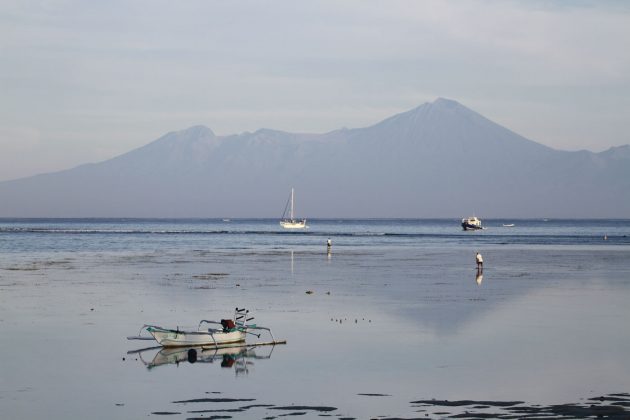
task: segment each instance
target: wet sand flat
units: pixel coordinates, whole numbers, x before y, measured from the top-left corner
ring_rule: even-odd
[[[150,416],[173,418],[320,418],[329,414],[336,418],[536,418],[585,418],[596,415],[622,418],[628,414],[630,382],[630,337],[626,331],[630,312],[630,250],[626,248],[506,246],[484,245],[485,268],[481,280],[474,267],[474,246],[429,247],[420,245],[400,247],[333,247],[333,252],[298,246],[294,249],[180,249],[161,245],[151,250],[95,250],[0,254],[0,379],[0,416],[4,418],[137,418]],[[184,360],[148,368],[154,353],[127,354],[146,343],[125,340],[147,322],[165,326],[196,327],[198,320],[228,317],[236,306],[250,308],[259,324],[271,327],[278,339],[287,339],[287,345],[255,349],[255,354],[206,355],[194,364]]]

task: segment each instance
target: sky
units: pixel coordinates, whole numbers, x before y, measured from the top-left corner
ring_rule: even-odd
[[[557,149],[601,151],[630,142],[630,1],[401,1],[397,0],[299,1],[126,0],[90,1],[56,0],[47,1],[3,0],[0,4],[0,181],[70,168],[85,163],[105,160],[153,141],[165,133],[201,124],[222,135],[267,128],[297,132],[321,133],[344,127],[364,127],[442,96],[453,99],[529,139]]]

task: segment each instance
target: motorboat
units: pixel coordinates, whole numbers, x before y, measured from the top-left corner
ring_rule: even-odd
[[[471,230],[480,230],[484,228],[481,225],[481,221],[478,217],[474,216],[470,216],[470,217],[462,219],[462,221],[461,225],[464,231]]]

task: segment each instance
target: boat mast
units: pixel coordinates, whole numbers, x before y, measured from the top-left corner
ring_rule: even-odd
[[[291,191],[291,201],[290,218],[292,220],[294,220],[294,188],[292,188]]]

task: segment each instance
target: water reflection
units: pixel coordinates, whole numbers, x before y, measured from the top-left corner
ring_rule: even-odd
[[[479,270],[477,272],[475,282],[476,280],[476,284],[480,286],[483,280],[483,272]]]
[[[128,354],[137,354],[140,361],[150,370],[163,365],[186,363],[192,364],[199,363],[214,363],[219,364],[221,368],[233,368],[237,376],[249,373],[249,367],[253,365],[255,360],[259,360],[270,359],[275,346],[266,346],[267,350],[263,356],[256,353],[256,349],[251,346],[238,346],[218,348],[197,346],[193,347],[152,347],[128,352]]]
[[[292,249],[290,252],[290,258],[291,263],[290,265],[291,273],[293,276],[294,272],[294,252]]]

